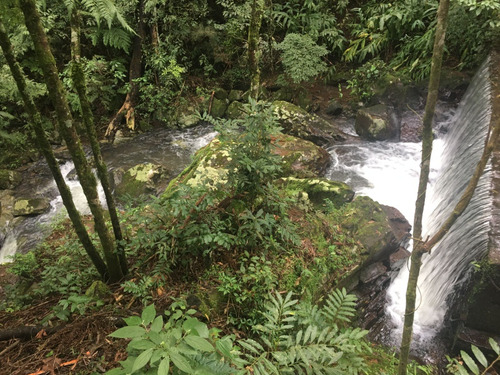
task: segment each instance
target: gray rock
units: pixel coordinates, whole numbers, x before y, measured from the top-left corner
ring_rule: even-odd
[[[381,276],[387,272],[387,268],[384,266],[382,262],[376,262],[363,269],[360,274],[360,281],[363,283],[368,283],[376,279]]]
[[[325,113],[332,116],[336,116],[341,114],[343,110],[342,104],[338,103],[335,99],[331,99],[333,100],[330,100],[327,107],[325,111]]]
[[[372,141],[378,141],[394,139],[399,139],[399,129],[394,115],[387,106],[380,104],[371,107],[358,110],[357,116],[355,122],[355,129],[358,135],[363,138]]]

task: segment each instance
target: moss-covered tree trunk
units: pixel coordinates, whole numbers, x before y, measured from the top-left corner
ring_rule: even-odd
[[[94,119],[90,103],[87,96],[85,77],[81,62],[80,31],[81,18],[77,8],[73,7],[70,21],[71,31],[72,81],[79,98],[82,118],[92,150],[98,176],[101,182],[104,192],[117,245],[118,255],[123,274],[127,274],[127,264],[121,242],[123,238],[115,202],[112,191],[106,164],[104,162],[102,156],[95,126]]]
[[[264,0],[252,0],[251,15],[248,33],[248,61],[251,81],[250,86],[250,96],[255,99],[258,99],[260,84],[260,70],[259,66],[260,54],[259,44],[260,36],[260,31],[264,8]]]
[[[135,108],[139,100],[139,84],[136,80],[142,76],[142,44],[146,35],[144,21],[144,9],[143,1],[140,0],[137,5],[137,12],[138,32],[134,39],[133,44],[132,55],[129,70],[129,90],[122,105],[108,125],[105,135],[105,137],[111,141],[113,141],[116,133],[119,129],[123,119],[125,116],[126,125],[129,129],[134,130],[136,129],[136,125]]]
[[[35,142],[38,148],[45,158],[53,176],[71,221],[79,239],[88,255],[103,279],[107,278],[107,268],[99,253],[93,244],[84,225],[80,215],[73,201],[71,192],[62,175],[60,169],[42,125],[40,114],[37,109],[27,88],[24,76],[19,65],[15,59],[9,38],[1,19],[0,20],[0,46],[6,59],[19,91],[23,100],[25,109],[29,117],[30,124],[35,133]]]
[[[114,247],[114,243],[106,226],[103,209],[100,204],[97,189],[97,182],[88,162],[76,131],[64,89],[60,80],[55,60],[53,56],[37,10],[35,0],[20,0],[19,4],[24,15],[27,28],[33,42],[39,65],[43,73],[45,82],[47,86],[49,98],[54,106],[60,130],[73,160],[78,177],[90,209],[94,217],[95,229],[99,236],[107,266],[110,282],[116,282],[123,278],[123,273]]]

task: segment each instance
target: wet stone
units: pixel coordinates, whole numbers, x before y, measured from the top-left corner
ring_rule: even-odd
[[[377,262],[375,263],[370,265],[362,270],[360,274],[360,281],[363,283],[368,283],[383,275],[387,272],[387,268],[381,263],[383,262]]]

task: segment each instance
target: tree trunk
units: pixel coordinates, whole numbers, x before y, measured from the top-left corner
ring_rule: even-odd
[[[250,97],[256,100],[258,99],[260,84],[260,70],[259,66],[260,54],[259,44],[262,19],[264,8],[264,0],[253,0],[251,14],[250,23],[248,33],[248,61],[251,81],[250,86]]]
[[[60,130],[73,160],[79,180],[91,211],[94,217],[95,229],[98,234],[103,250],[108,270],[110,282],[117,282],[123,278],[123,273],[115,250],[113,241],[107,229],[103,211],[98,196],[96,179],[87,161],[75,128],[72,116],[67,101],[65,91],[59,78],[55,60],[53,56],[36,7],[34,0],[19,0],[20,6],[25,18],[26,25],[34,44],[37,59],[43,73],[48,92],[49,98],[54,106]]]
[[[103,279],[107,278],[107,269],[105,264],[89,237],[80,215],[73,201],[71,191],[65,182],[60,170],[59,166],[43,128],[40,115],[27,89],[25,79],[20,67],[15,59],[10,41],[1,20],[0,21],[0,45],[2,49],[23,100],[25,108],[30,120],[31,125],[36,135],[35,140],[38,148],[44,156],[53,176],[76,233],[85,250]]]
[[[116,133],[120,127],[122,121],[125,116],[127,127],[132,130],[136,130],[135,117],[135,108],[139,99],[139,83],[135,81],[142,76],[142,43],[145,37],[145,27],[143,19],[143,2],[142,0],[137,4],[138,33],[134,38],[132,54],[129,70],[129,91],[126,96],[125,100],[121,107],[115,115],[108,125],[105,136],[108,140],[113,141]]]
[[[80,32],[80,27],[81,21],[79,12],[75,6],[72,11],[70,23],[71,27],[72,78],[74,87],[77,92],[79,98],[81,109],[81,114],[88,138],[91,146],[98,175],[102,185],[106,199],[115,238],[117,242],[118,255],[123,274],[127,274],[128,270],[122,243],[123,237],[117,212],[114,197],[113,198],[107,167],[103,160],[96,131],[91,106],[87,96],[85,77],[81,63]]]

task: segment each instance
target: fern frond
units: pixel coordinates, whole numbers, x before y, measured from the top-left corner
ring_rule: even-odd
[[[344,287],[342,290],[336,290],[331,293],[328,297],[325,305],[322,309],[322,313],[325,317],[331,324],[335,324],[341,321],[344,322],[350,322],[350,318],[355,315],[356,297],[347,293]]]
[[[110,29],[106,29],[102,30],[102,36],[104,45],[109,46],[126,51],[130,48],[131,42],[130,34],[122,29],[116,28],[112,28]]]

